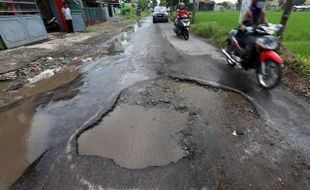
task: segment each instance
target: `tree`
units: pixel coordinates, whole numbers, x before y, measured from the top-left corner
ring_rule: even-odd
[[[282,9],[284,7],[285,1],[286,0],[278,0],[279,5]]]
[[[138,0],[137,5],[143,10],[145,10],[146,9],[149,2],[149,0]]]
[[[286,0],[286,3],[284,5],[284,9],[281,19],[280,23],[284,26],[283,27],[277,34],[277,35],[282,36],[284,32],[285,27],[286,25],[291,12],[294,4],[293,0]]]
[[[224,2],[221,3],[222,6],[226,8],[229,6],[229,2],[224,1]]]
[[[168,4],[167,0],[161,0],[159,5],[162,6],[167,6],[169,3]]]
[[[192,18],[192,24],[195,24],[195,18],[196,10],[197,8],[196,7],[197,3],[196,5],[196,0],[193,0],[193,5]]]
[[[154,7],[156,7],[158,5],[158,1],[156,0],[152,0],[151,2],[151,6]]]
[[[236,6],[238,10],[240,9],[242,4],[242,0],[237,0]]]

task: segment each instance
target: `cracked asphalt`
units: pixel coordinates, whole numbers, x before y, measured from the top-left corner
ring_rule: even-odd
[[[34,100],[28,100],[8,110],[2,110],[0,116],[4,124],[0,138],[8,136],[12,125],[24,125],[27,134],[24,138],[25,146],[18,150],[19,156],[29,162],[28,168],[16,166],[8,154],[1,155],[0,188],[19,189],[171,189],[310,189],[310,104],[302,98],[284,89],[281,85],[270,91],[266,91],[257,86],[253,72],[246,73],[234,70],[227,66],[221,52],[200,38],[191,35],[188,41],[178,38],[173,32],[171,22],[153,24],[150,18],[146,18],[140,27],[135,25],[133,32],[125,33],[117,37],[109,50],[107,56],[83,64],[79,70],[79,76],[72,82]]]

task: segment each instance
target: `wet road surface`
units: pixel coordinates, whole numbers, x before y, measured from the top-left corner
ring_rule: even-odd
[[[87,189],[114,188],[201,189],[309,189],[310,181],[310,108],[309,104],[293,94],[284,90],[281,86],[269,92],[260,89],[257,85],[253,74],[236,71],[227,66],[219,51],[199,38],[191,36],[188,42],[173,35],[171,23],[152,24],[149,17],[143,22],[141,27],[135,26],[135,32],[124,33],[117,37],[115,44],[111,46],[108,56],[84,64],[80,69],[81,76],[65,88],[59,89],[47,98],[40,96],[33,100],[28,100],[9,110],[2,110],[0,117],[2,125],[0,130],[1,140],[0,188],[4,189],[18,178],[29,164],[33,163],[10,189]],[[9,134],[22,134],[15,137],[19,141],[13,141]],[[10,148],[11,141],[18,144],[15,149]],[[169,120],[165,121],[163,116],[168,116]],[[209,85],[223,88],[214,88]]]

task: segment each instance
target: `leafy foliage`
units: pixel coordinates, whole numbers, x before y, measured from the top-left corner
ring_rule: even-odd
[[[294,5],[303,5],[305,2],[305,0],[294,0]]]

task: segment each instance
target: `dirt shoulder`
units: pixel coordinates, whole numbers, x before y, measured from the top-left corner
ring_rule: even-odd
[[[310,102],[310,77],[308,76],[304,76],[288,68],[285,68],[284,71],[284,76],[282,82],[286,89],[289,90],[293,91],[297,94],[302,96],[305,97],[306,100]]]
[[[281,52],[282,54],[285,58],[286,62],[286,66],[284,70],[284,76],[282,81],[286,88],[295,92],[296,94],[304,96],[306,100],[310,102],[310,75],[302,74],[303,73],[302,68],[300,68],[303,64],[299,63],[297,58],[287,49],[282,47]],[[309,68],[304,69],[309,71]]]
[[[19,100],[28,95],[21,92],[25,91],[31,91],[31,88],[34,88],[34,84],[45,78],[49,78],[56,74],[63,73],[76,73],[76,69],[83,63],[102,57],[109,52],[109,47],[110,47],[114,37],[127,27],[133,23],[133,21],[127,20],[120,20],[89,27],[87,28],[86,32],[69,34],[59,33],[50,34],[48,40],[38,43],[20,47],[18,48],[0,51],[0,60],[1,64],[0,71],[0,107],[8,105]],[[53,85],[55,86],[40,90],[40,92],[50,90],[50,88],[58,88],[57,84]]]

